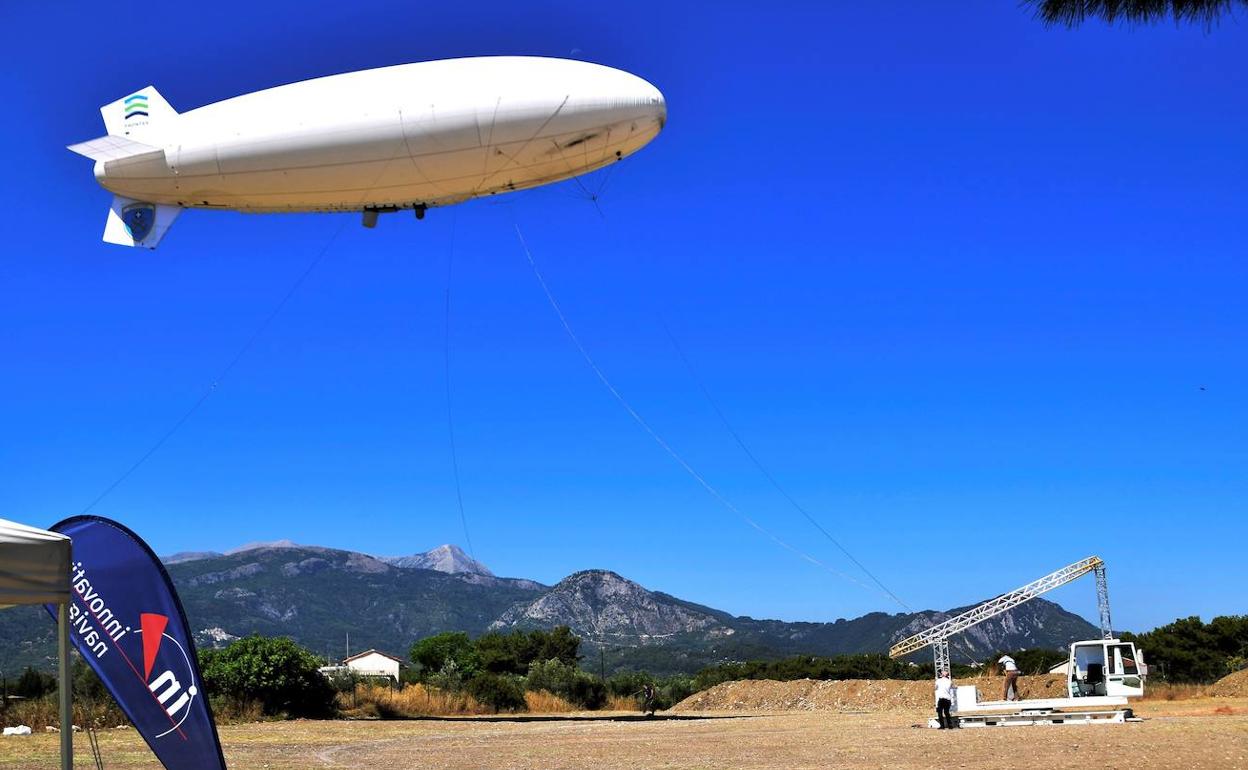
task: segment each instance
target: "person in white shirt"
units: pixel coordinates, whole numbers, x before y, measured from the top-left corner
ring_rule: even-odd
[[[958,726],[950,711],[954,696],[954,686],[948,671],[941,670],[935,684],[935,693],[937,717],[940,729],[951,729]]]
[[[1021,700],[1021,696],[1019,693],[1017,682],[1020,672],[1013,658],[1008,655],[1003,655],[998,662],[1004,671],[1005,679],[1003,694],[1003,700]]]

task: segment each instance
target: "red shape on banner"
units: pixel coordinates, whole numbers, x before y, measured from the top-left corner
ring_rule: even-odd
[[[141,621],[144,668],[145,680],[150,680],[151,671],[160,647],[164,632],[168,624],[168,618],[163,615],[152,613],[142,613],[140,617]]]

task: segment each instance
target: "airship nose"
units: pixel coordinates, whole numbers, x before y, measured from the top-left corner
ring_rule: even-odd
[[[582,109],[597,113],[610,120],[638,120],[654,129],[662,129],[666,121],[667,113],[666,101],[659,89],[645,79],[624,71],[597,65],[588,65],[589,78],[585,80],[586,90],[578,106]]]
[[[654,117],[658,124],[660,130],[665,126],[667,117],[667,110],[666,101],[663,95],[658,89],[648,82],[643,80],[647,90],[647,96],[645,97],[650,105]]]
[[[660,129],[665,125],[667,113],[666,100],[657,87],[642,78],[629,74],[630,83],[628,83],[626,100],[636,105],[644,107],[651,117],[656,120]]]

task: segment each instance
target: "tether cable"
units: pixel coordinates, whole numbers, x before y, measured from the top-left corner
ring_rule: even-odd
[[[612,396],[636,423],[692,478],[713,498],[745,523],[780,547],[806,561],[850,582],[872,591],[876,589],[832,567],[783,540],[743,512],[685,460],[638,412],[612,383],[579,339],[537,265],[517,223],[514,229],[533,273],[568,337],[594,374]]]
[[[667,325],[661,322],[662,327],[669,340],[708,404],[715,413],[724,427],[742,451],[782,497],[870,579],[882,591],[896,603],[907,610],[913,612],[912,608],[879,580],[877,576],[863,564],[789,493],[749,447],[728,419]]]
[[[449,444],[458,509],[469,554],[475,562],[475,554],[468,526],[463,498],[458,458],[452,395],[451,356],[451,297],[455,241],[455,219],[453,215],[451,225],[451,236],[446,271],[444,314],[444,339],[443,350],[444,354],[445,396]]]
[[[184,425],[216,391],[224,380],[264,332],[326,256],[332,246],[345,229],[348,221],[344,217],[343,221],[269,314],[261,323],[227,364],[210,383],[202,395],[135,462],[81,511],[79,515],[85,515],[134,473]],[[387,158],[370,185],[361,192],[358,203],[363,211],[368,197],[391,163],[401,155],[396,153]]]
[[[342,223],[285,293],[273,309],[261,322],[193,404],[144,452],[119,476],[82,509],[79,515],[85,515],[123,483],[172,438],[210,398],[267,329],[323,260],[336,240],[346,227],[347,220]]]

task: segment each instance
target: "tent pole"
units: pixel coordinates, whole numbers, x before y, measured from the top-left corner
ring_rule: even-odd
[[[62,770],[73,770],[73,763],[72,682],[70,672],[70,656],[69,633],[70,625],[68,601],[60,604],[58,608],[59,683],[61,766]]]

